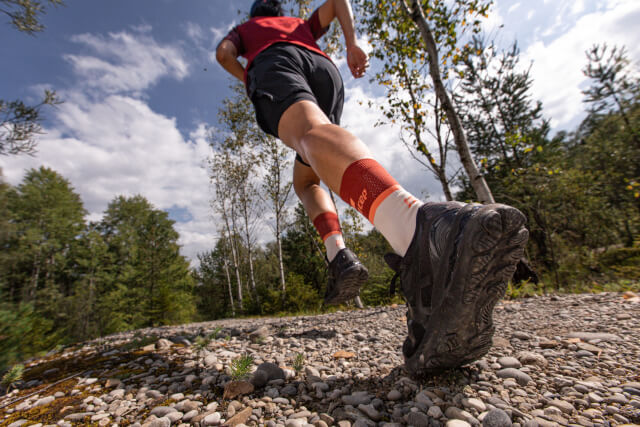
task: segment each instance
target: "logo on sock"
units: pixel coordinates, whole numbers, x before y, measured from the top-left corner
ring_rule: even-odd
[[[367,199],[367,190],[365,189],[364,188],[358,200],[358,204],[357,209],[359,212],[363,212],[364,205]]]
[[[404,203],[410,208],[418,201],[415,197],[411,196],[404,198]]]

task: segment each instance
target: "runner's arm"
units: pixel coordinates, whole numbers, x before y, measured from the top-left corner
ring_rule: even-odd
[[[223,40],[218,46],[216,52],[216,59],[225,70],[244,83],[244,66],[237,60],[238,54],[237,49],[231,41],[227,40]]]
[[[320,24],[322,28],[329,26],[333,19],[337,17],[344,35],[347,52],[347,61],[353,76],[358,78],[363,76],[368,66],[368,58],[366,54],[358,45],[355,30],[354,18],[351,6],[349,0],[328,0],[318,8]]]

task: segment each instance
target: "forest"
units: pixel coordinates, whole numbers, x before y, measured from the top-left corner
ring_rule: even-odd
[[[420,164],[440,182],[445,199],[469,202],[493,200],[515,206],[527,216],[530,237],[524,262],[536,273],[510,285],[507,297],[523,297],[537,293],[636,290],[640,289],[640,71],[629,59],[624,46],[596,45],[585,53],[582,69],[590,84],[583,91],[586,117],[573,132],[554,132],[541,102],[531,96],[532,79],[527,64],[522,64],[517,43],[502,49],[478,28],[491,2],[476,0],[436,1],[421,10],[438,51],[427,49],[419,25],[411,22],[417,15],[385,1],[353,1],[360,31],[371,35],[372,58],[380,63],[371,80],[385,89],[387,102],[377,107],[387,123],[399,124],[402,142]],[[222,130],[208,135],[213,154],[207,161],[213,194],[211,209],[218,240],[192,264],[180,252],[179,235],[168,213],[152,205],[142,194],[131,197],[115,195],[98,222],[89,221],[82,200],[66,177],[47,167],[29,170],[19,185],[0,182],[0,370],[40,352],[125,330],[234,317],[321,312],[327,276],[323,244],[301,205],[296,203],[288,170],[293,157],[281,143],[259,131],[242,86],[232,86],[232,94],[218,109]],[[370,270],[370,279],[361,291],[362,302],[369,306],[402,302],[401,295],[390,295],[391,272],[382,259],[391,249],[379,232],[366,230],[364,219],[350,207],[339,211],[346,242]],[[26,155],[36,147],[42,107],[58,102],[55,93],[47,92],[41,105],[1,101],[0,156]],[[458,117],[476,172],[485,179],[485,193],[472,184],[470,169],[461,164],[454,116]],[[329,51],[339,48],[339,31],[334,27],[323,47]],[[288,2],[296,14],[308,14],[308,1]],[[258,244],[257,230],[266,228],[273,233],[268,244]],[[40,31],[30,19],[15,25],[18,31]],[[440,89],[433,74],[436,70],[444,83]]]

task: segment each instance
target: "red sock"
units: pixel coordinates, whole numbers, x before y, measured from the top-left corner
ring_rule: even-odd
[[[399,188],[397,181],[376,161],[372,159],[363,159],[355,162],[348,166],[343,175],[340,190],[340,197],[346,202],[356,209],[366,217],[372,223],[377,208],[382,200]]]
[[[334,234],[341,234],[341,230],[338,215],[332,212],[326,212],[317,216],[313,221],[315,227],[319,233],[323,241],[325,241],[329,237]]]
[[[312,222],[320,234],[325,245],[328,260],[331,262],[340,250],[346,247],[343,238],[337,214],[332,212],[326,212],[317,216]]]

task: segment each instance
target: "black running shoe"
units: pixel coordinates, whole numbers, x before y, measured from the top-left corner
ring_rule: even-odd
[[[433,373],[474,361],[486,354],[491,346],[494,329],[492,316],[495,304],[501,299],[523,253],[528,237],[524,215],[515,208],[500,204],[484,205],[447,202],[426,204],[419,209],[415,234],[404,258],[397,255],[384,257],[401,278],[401,288],[407,303],[408,336],[402,348],[407,370],[413,374]]]
[[[368,271],[365,266],[361,263],[353,252],[346,247],[338,252],[336,256],[329,264],[329,276],[327,288],[324,300],[325,305],[340,304],[351,300],[358,296],[360,287],[368,278]]]

